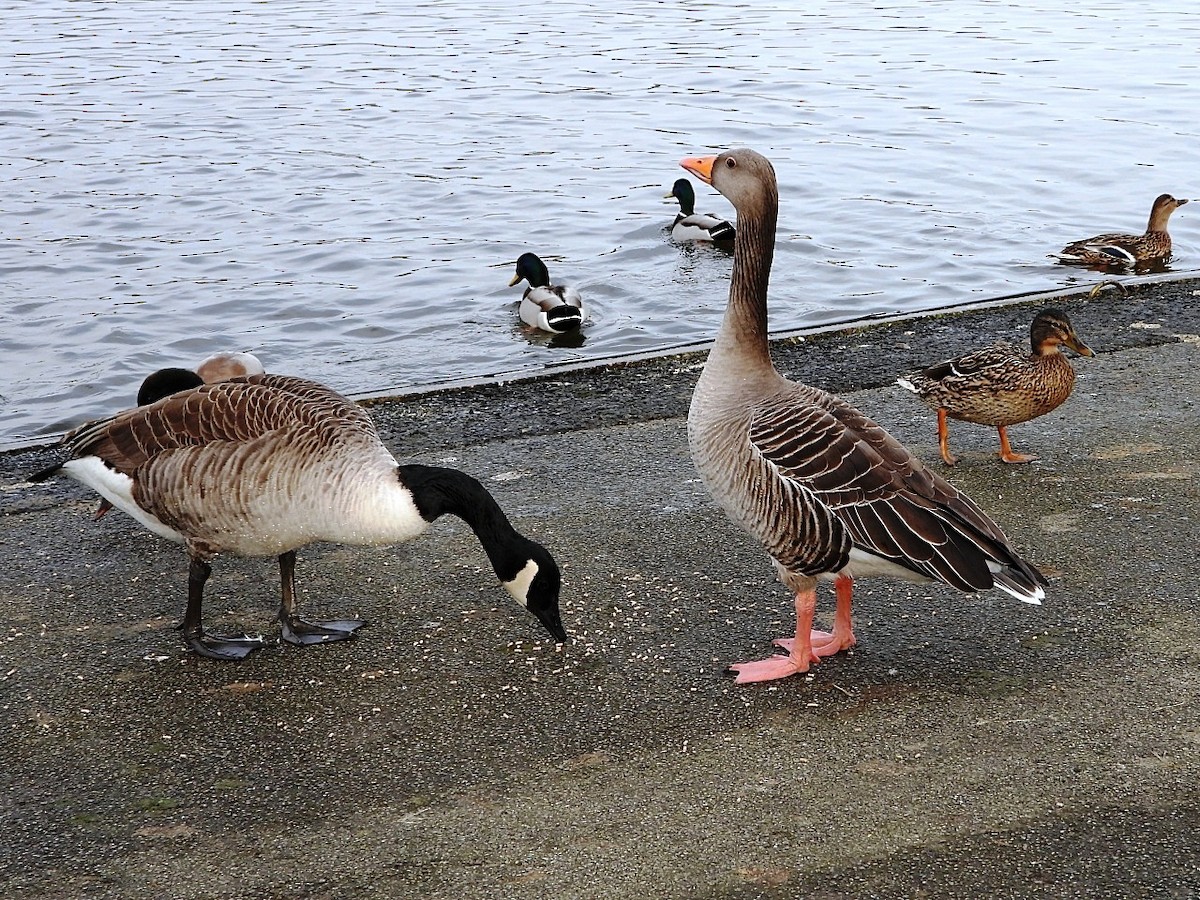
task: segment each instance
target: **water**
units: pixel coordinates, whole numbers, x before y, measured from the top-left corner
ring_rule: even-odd
[[[747,144],[770,156],[780,177],[782,202],[771,311],[773,331],[1094,281],[1095,276],[1045,258],[1068,240],[1111,229],[1140,231],[1158,192],[1197,197],[1200,13],[1186,0],[1143,3],[957,0],[808,0],[794,4],[528,3],[249,2],[1,2],[6,30],[0,85],[0,360],[0,444],[41,436],[131,404],[142,376],[161,365],[193,365],[215,349],[250,349],[273,371],[303,374],[352,393],[425,385],[677,346],[712,336],[724,305],[730,256],[719,249],[672,245],[663,234],[674,210],[663,200],[682,156]],[[511,264],[526,249],[543,255],[554,278],[580,286],[591,309],[582,344],[561,346],[525,335],[517,323]],[[1176,270],[1200,269],[1200,203],[1173,218]],[[698,184],[699,208],[732,215],[725,198]]]

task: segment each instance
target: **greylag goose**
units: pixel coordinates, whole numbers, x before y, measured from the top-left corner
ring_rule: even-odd
[[[1051,411],[1063,403],[1071,394],[1076,376],[1074,369],[1060,349],[1065,346],[1081,356],[1094,357],[1094,352],[1079,339],[1066,313],[1059,309],[1051,308],[1040,311],[1033,320],[1030,331],[1031,354],[1007,341],[945,361],[919,372],[899,378],[896,384],[916,394],[937,412],[939,445],[942,459],[949,466],[957,461],[949,450],[947,417],[998,428],[1001,458],[1005,463],[1024,463],[1036,460],[1036,456],[1017,453],[1012,450],[1006,430],[1007,426],[1028,421]]]
[[[1177,199],[1169,194],[1161,194],[1153,202],[1146,230],[1143,234],[1107,233],[1070,243],[1054,256],[1062,262],[1105,268],[1119,267],[1126,268],[1165,263],[1169,260],[1172,250],[1172,240],[1167,230],[1168,220],[1174,211],[1190,201],[1186,199]]]
[[[354,619],[314,624],[297,616],[294,571],[296,549],[315,541],[365,545],[395,544],[416,538],[444,513],[457,514],[473,528],[503,586],[559,641],[568,640],[559,613],[560,571],[547,549],[518,533],[490,494],[477,480],[455,469],[400,464],[384,446],[367,411],[328,388],[303,379],[274,375],[257,375],[198,387],[78,428],[64,439],[65,459],[30,477],[36,483],[61,472],[92,488],[153,532],[185,545],[189,556],[188,604],[181,628],[187,645],[199,655],[219,659],[240,659],[263,643],[261,638],[211,636],[202,627],[202,599],[212,557],[221,551],[249,557],[278,556],[282,583],[281,628],[284,641],[302,645],[347,639],[362,623]]]
[[[738,213],[729,298],[724,320],[695,390],[688,417],[689,444],[697,470],[716,501],[734,521],[760,541],[773,560],[783,583],[793,592],[797,621],[795,637],[774,642],[788,653],[730,667],[739,683],[767,681],[806,671],[813,662],[855,645],[851,616],[853,578],[880,574],[916,581],[939,580],[965,592],[998,588],[1027,603],[1041,603],[1045,579],[1016,553],[999,527],[962,493],[926,468],[886,431],[841,398],[782,377],[771,363],[767,332],[767,297],[778,210],[777,178],[769,161],[753,150],[739,149],[712,156],[683,159],[681,166],[728,197]],[[836,580],[837,608],[832,633],[811,630],[818,578]]]
[[[524,323],[538,330],[555,333],[577,330],[581,325],[585,316],[582,298],[578,290],[569,285],[551,285],[547,267],[539,257],[532,253],[524,253],[517,260],[515,273],[508,286],[514,286],[524,279],[528,284],[519,305],[519,316]]]
[[[677,199],[681,211],[675,216],[671,232],[672,238],[677,241],[732,242],[735,237],[735,228],[733,224],[712,214],[695,213],[695,192],[690,181],[684,177],[675,181],[671,192],[664,197]]]

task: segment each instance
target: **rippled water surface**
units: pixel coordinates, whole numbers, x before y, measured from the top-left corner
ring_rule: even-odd
[[[1158,192],[1197,197],[1200,13],[1192,2],[1149,0],[1132,13],[1124,3],[809,0],[790,4],[509,2],[148,2],[7,2],[0,94],[0,291],[0,444],[43,434],[130,405],[142,376],[161,365],[192,365],[216,349],[250,349],[275,371],[308,375],[352,393],[409,387],[670,347],[711,337],[723,308],[731,256],[718,249],[672,245],[663,233],[673,211],[663,200],[681,156],[747,144],[770,156],[780,177],[782,203],[771,312],[774,331],[1095,280],[1045,258],[1068,240],[1111,229],[1140,231]],[[543,255],[555,279],[580,286],[591,307],[581,346],[558,346],[528,337],[517,325],[511,264],[526,249]],[[1200,203],[1172,219],[1176,270],[1200,269]],[[700,208],[732,215],[726,200],[699,185]]]

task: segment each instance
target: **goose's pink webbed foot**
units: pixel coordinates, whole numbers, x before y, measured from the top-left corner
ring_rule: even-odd
[[[852,579],[842,575],[836,580],[837,604],[833,633],[811,629],[816,597],[815,588],[810,591],[798,592],[795,599],[797,618],[796,638],[778,638],[772,643],[788,651],[786,655],[777,655],[761,660],[730,665],[728,669],[736,674],[735,683],[741,684],[774,680],[805,672],[812,663],[819,662],[822,657],[830,656],[855,646],[856,640],[851,627]]]

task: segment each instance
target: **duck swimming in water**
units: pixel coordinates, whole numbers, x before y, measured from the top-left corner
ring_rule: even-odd
[[[680,211],[675,217],[671,232],[672,238],[677,241],[733,242],[736,232],[733,224],[712,214],[700,214],[695,212],[695,192],[690,180],[681,177],[674,184],[671,192],[667,193],[666,198],[674,198],[679,201]]]
[[[536,329],[552,333],[561,333],[576,330],[581,326],[585,316],[582,298],[578,290],[568,285],[551,285],[547,267],[539,257],[532,253],[526,252],[517,259],[515,274],[509,283],[510,288],[525,279],[528,284],[519,305],[519,316],[524,323]]]
[[[1169,194],[1161,194],[1153,203],[1146,230],[1143,234],[1106,233],[1070,243],[1055,256],[1062,262],[1107,268],[1118,267],[1128,268],[1168,262],[1172,252],[1172,241],[1167,229],[1168,220],[1174,211],[1190,201],[1186,199],[1177,199]]]

